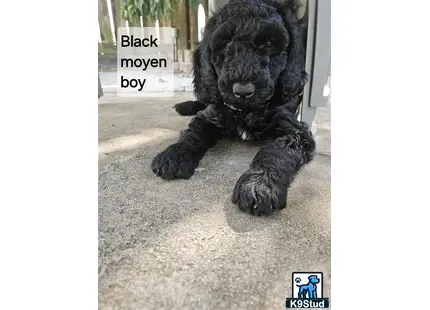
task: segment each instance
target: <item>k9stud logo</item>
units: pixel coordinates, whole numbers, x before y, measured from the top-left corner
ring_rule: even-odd
[[[323,298],[323,272],[292,272],[292,298],[286,298],[286,308],[312,308],[316,309],[321,308],[329,308],[329,298]]]

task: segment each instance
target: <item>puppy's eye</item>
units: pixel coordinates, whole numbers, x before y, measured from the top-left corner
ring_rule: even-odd
[[[266,47],[271,48],[272,46],[272,42],[271,41],[267,41],[266,43]]]

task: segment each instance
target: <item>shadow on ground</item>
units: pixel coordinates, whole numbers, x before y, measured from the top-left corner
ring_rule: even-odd
[[[178,116],[172,108],[174,103],[192,98],[190,94],[178,94],[171,98],[147,99],[143,102],[122,101],[112,96],[101,97],[99,108],[99,309],[282,309],[291,293],[291,272],[296,271],[322,271],[324,275],[324,296],[330,298],[330,112],[328,107],[320,109],[317,121],[320,129],[317,134],[318,157],[299,174],[290,190],[287,208],[270,217],[254,217],[240,212],[229,200],[237,178],[245,171],[258,149],[255,145],[223,140],[206,154],[194,176],[188,180],[165,181],[155,176],[150,169],[150,162],[155,155],[177,139],[180,130],[186,127],[190,118]]]

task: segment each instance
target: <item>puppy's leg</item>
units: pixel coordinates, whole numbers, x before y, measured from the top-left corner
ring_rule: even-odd
[[[207,105],[199,101],[185,101],[174,105],[174,107],[178,114],[182,115],[183,116],[188,116],[195,115],[200,111],[204,110],[207,106]]]
[[[220,117],[213,107],[211,106],[204,111],[198,114],[190,123],[188,127],[182,134],[178,142],[169,146],[155,157],[152,162],[151,167],[155,174],[165,179],[189,179],[194,173],[195,169],[209,148],[213,147],[222,136],[223,126]]]
[[[302,167],[313,159],[315,151],[315,142],[306,124],[298,122],[292,114],[288,113],[278,117],[277,121],[276,138],[260,149],[253,160],[248,171],[240,177],[235,186],[232,198],[232,202],[238,205],[241,210],[254,215],[269,214],[276,210],[280,210],[286,207],[287,191],[289,186],[298,172]]]
[[[317,298],[317,295],[316,288],[313,287],[312,291],[310,291],[311,293],[311,297],[309,298]]]

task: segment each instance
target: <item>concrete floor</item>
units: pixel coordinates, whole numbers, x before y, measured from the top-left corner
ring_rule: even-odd
[[[287,208],[270,217],[255,217],[242,213],[229,201],[236,181],[247,168],[258,148],[251,144],[222,141],[207,153],[194,176],[188,180],[166,181],[155,176],[150,169],[151,159],[176,139],[180,130],[185,128],[190,118],[178,116],[172,108],[173,104],[191,98],[191,94],[181,93],[172,98],[134,100],[115,97],[113,93],[106,93],[99,101],[99,308],[104,309],[284,309],[286,297],[291,297],[291,272],[296,271],[320,271],[324,273],[324,297],[330,297],[331,226],[330,215],[331,188],[330,183],[330,107],[322,108],[318,111],[317,156],[297,177],[289,192]]]

